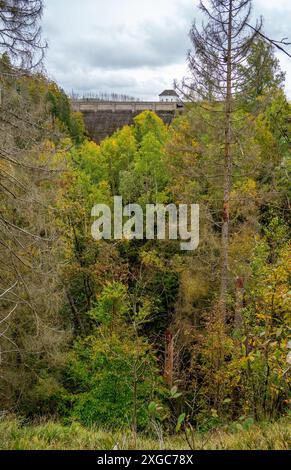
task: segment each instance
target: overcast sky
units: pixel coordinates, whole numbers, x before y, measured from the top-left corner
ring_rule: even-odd
[[[197,15],[198,0],[46,0],[46,7],[43,22],[44,37],[48,40],[49,46],[46,62],[48,75],[68,92],[72,90],[78,93],[87,92],[112,92],[123,93],[142,99],[157,99],[158,94],[166,88],[172,88],[173,79],[181,79],[186,72],[185,57],[190,45],[188,34],[192,21]],[[265,31],[273,38],[291,37],[291,0],[254,0],[254,17],[263,14],[265,21]],[[291,96],[291,59],[280,53],[281,68],[288,73],[286,87],[289,98]]]

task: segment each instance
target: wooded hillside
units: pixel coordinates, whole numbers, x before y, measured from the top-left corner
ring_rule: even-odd
[[[248,1],[230,0],[223,3],[212,0],[212,14],[204,7],[207,23],[203,31],[194,25],[191,34],[194,49],[189,53],[189,77],[177,86],[187,109],[168,126],[150,110],[135,117],[133,125],[123,127],[98,145],[88,139],[81,114],[72,112],[69,99],[58,86],[33,68],[30,41],[34,42],[38,55],[42,50],[37,26],[29,40],[20,28],[21,53],[9,42],[0,60],[1,106],[0,113],[0,420],[22,419],[29,424],[41,419],[56,420],[65,426],[75,422],[86,429],[127,430],[135,447],[140,432],[161,443],[163,436],[186,435],[186,446],[193,446],[194,435],[216,429],[242,429],[247,432],[254,423],[287,419],[290,391],[290,296],[290,105],[284,93],[284,74],[275,55],[276,45],[263,36],[260,23],[253,29],[248,28]],[[180,251],[180,240],[93,240],[91,209],[96,204],[106,204],[112,208],[115,195],[122,196],[124,204],[200,204],[200,244],[196,251]],[[0,22],[5,25],[5,7],[10,17],[13,0],[0,4]],[[31,1],[34,21],[39,20],[41,2]],[[26,28],[21,12],[23,2],[19,2],[18,27]]]

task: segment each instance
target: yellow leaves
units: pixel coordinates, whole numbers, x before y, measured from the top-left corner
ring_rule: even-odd
[[[191,140],[191,145],[194,150],[196,148],[198,151],[199,146],[198,142],[194,139]]]
[[[117,147],[117,142],[115,138],[111,138],[110,141],[110,143],[113,149],[113,152]]]
[[[243,357],[242,357],[238,360],[238,364],[244,369],[246,369],[249,361],[250,360],[249,357],[245,356]]]
[[[47,139],[42,142],[42,151],[45,152],[51,152],[55,151],[56,147],[54,142],[48,139]]]
[[[257,192],[257,182],[250,178],[248,178],[241,187],[243,191],[250,195],[255,196]]]
[[[183,131],[186,132],[190,130],[190,123],[188,119],[184,118],[179,121],[179,131]],[[176,132],[177,135],[181,134],[179,133],[181,132]]]
[[[187,300],[190,303],[194,302],[197,300],[206,296],[209,291],[209,285],[206,279],[197,273],[191,272],[184,270],[181,275],[181,279],[180,282],[182,294],[185,301]]]
[[[134,121],[135,125],[139,126],[143,125],[142,126],[149,120],[149,117],[152,121],[161,126],[164,126],[164,124],[162,120],[158,115],[151,111],[147,110],[144,111],[134,118]]]
[[[100,154],[100,146],[95,143],[96,142],[90,141],[85,141],[81,148],[82,152],[85,154],[90,154],[91,157],[99,158],[98,157]]]
[[[264,313],[257,313],[256,316],[258,319],[267,320],[271,320],[272,316],[271,318],[271,315],[268,315]]]
[[[255,180],[251,178],[247,178],[239,182],[237,182],[231,194],[232,199],[235,199],[247,196],[247,197],[254,198],[257,196],[257,184]]]
[[[211,415],[213,418],[217,418],[218,417],[218,413],[216,409],[211,409]]]
[[[289,285],[290,259],[290,244],[286,244],[279,254],[279,260],[275,266],[265,267],[265,273],[264,282],[261,289],[262,306],[264,310],[257,315],[258,318],[269,321],[272,316],[277,315],[283,319],[283,315],[287,315],[290,320],[291,302],[290,289]]]
[[[52,93],[54,94],[58,94],[59,93],[59,89],[56,83],[54,82],[49,82],[48,86],[48,90]]]
[[[151,250],[153,251],[142,251],[141,255],[140,255],[142,263],[147,267],[156,268],[163,270],[164,268],[164,264],[160,257],[159,256],[157,251],[155,250]]]

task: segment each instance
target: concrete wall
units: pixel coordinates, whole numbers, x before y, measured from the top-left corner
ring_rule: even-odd
[[[177,102],[128,102],[100,101],[92,99],[85,100],[72,100],[72,106],[75,111],[87,112],[88,111],[110,111],[114,112],[119,111],[129,111],[134,112],[138,111],[151,110],[156,112],[161,111],[161,112],[168,111],[175,111],[177,108]]]
[[[124,126],[133,124],[133,118],[145,110],[153,110],[166,124],[170,124],[180,108],[178,108],[177,103],[145,102],[103,102],[95,100],[77,100],[72,102],[73,109],[76,111],[82,112],[88,134],[92,140],[98,143],[108,136],[112,135],[117,130]]]

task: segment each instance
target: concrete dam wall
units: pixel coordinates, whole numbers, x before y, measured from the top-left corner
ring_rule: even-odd
[[[183,110],[183,104],[174,102],[119,102],[101,101],[92,99],[84,100],[72,100],[72,106],[74,111],[80,111],[83,115],[87,131],[91,139],[98,143],[108,136],[112,135],[116,131],[124,126],[133,124],[133,118],[145,110],[150,110],[155,112],[166,124],[170,124],[179,111]]]

